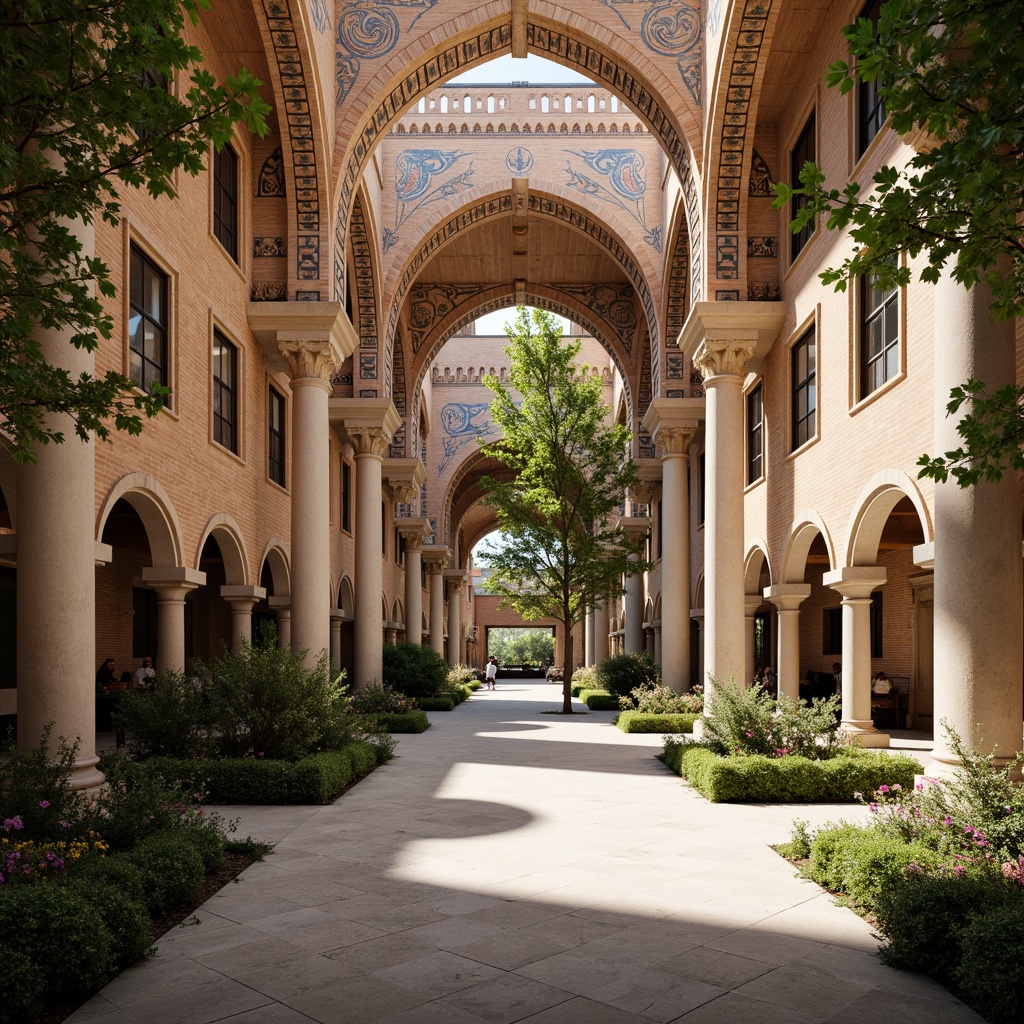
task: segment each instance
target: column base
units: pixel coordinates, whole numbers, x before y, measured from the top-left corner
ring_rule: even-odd
[[[867,749],[890,748],[890,736],[877,730],[871,721],[844,721],[840,727],[839,733],[846,745],[855,745]]]
[[[105,775],[96,767],[100,759],[94,755],[78,759],[73,768],[69,781],[69,785],[73,792],[95,793],[106,784]]]

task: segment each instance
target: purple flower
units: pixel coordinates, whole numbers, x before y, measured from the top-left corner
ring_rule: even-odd
[[[873,802],[869,804],[869,809],[872,814],[877,814],[879,809],[877,803]]]
[[[952,820],[948,814],[944,816],[943,821],[944,825],[948,827],[952,824]]]
[[[887,784],[883,784],[879,786],[878,791],[879,793],[886,794],[890,792],[890,788]]]
[[[69,829],[71,826],[69,822],[62,820],[59,823],[59,827],[63,829]]]
[[[961,865],[955,865],[952,870],[953,875],[958,878],[963,877],[966,873],[966,868]]]
[[[754,733],[750,731],[746,731],[745,735],[749,738],[753,738]]]
[[[45,809],[50,806],[50,802],[46,800],[39,801],[39,807]]]

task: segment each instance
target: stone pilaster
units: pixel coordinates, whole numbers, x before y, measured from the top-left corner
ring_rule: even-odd
[[[986,481],[961,489],[953,479],[934,485],[934,686],[935,758],[950,771],[956,762],[939,723],[945,719],[970,747],[986,753],[995,750],[998,763],[1006,763],[1021,747],[1022,695],[1021,676],[1024,648],[1022,616],[1021,518],[1016,474],[1008,471],[1000,482]],[[1016,380],[1015,321],[992,322],[988,307],[992,299],[990,290],[980,282],[968,291],[945,275],[935,288],[935,449],[940,452],[956,449],[962,440],[955,430],[960,417],[945,414],[950,390],[972,377],[983,381],[990,393]]]
[[[206,583],[206,573],[188,568],[172,567],[147,567],[142,570],[143,584],[157,592],[157,635],[158,659],[155,664],[157,670],[183,671],[185,667],[185,601],[188,593]]]
[[[462,656],[462,639],[461,606],[462,594],[466,581],[465,572],[461,569],[449,569],[444,572],[444,576],[448,599],[448,645],[447,658],[449,666],[453,667],[461,662]]]
[[[230,605],[232,618],[231,635],[231,650],[237,653],[241,648],[241,641],[252,642],[252,607],[266,597],[266,588],[250,585],[225,585],[220,588],[220,596]]]
[[[383,540],[380,506],[382,498],[384,458],[393,435],[402,421],[390,399],[333,399],[330,404],[332,423],[337,424],[354,450],[356,470],[355,562],[354,597],[355,627],[354,686],[357,690],[383,678],[383,636],[381,628],[381,605],[383,590],[383,567],[381,555]]]
[[[396,526],[405,541],[405,597],[406,619],[406,641],[418,644],[422,643],[423,600],[422,579],[422,551],[424,540],[431,535],[431,526],[426,518],[406,518],[397,520]]]
[[[624,600],[625,612],[624,649],[626,653],[641,654],[644,650],[644,636],[643,619],[645,590],[644,573],[636,572],[626,577]],[[618,525],[629,538],[639,544],[642,538],[646,536],[650,529],[650,519],[646,517],[620,517]],[[640,562],[640,552],[629,555],[629,562],[636,563]]]
[[[428,545],[423,547],[423,560],[427,570],[429,594],[429,627],[431,648],[444,658],[444,578],[443,573],[450,556],[450,550],[445,545]]]
[[[307,651],[307,664],[311,666],[330,645],[329,595],[330,591],[330,487],[329,400],[332,389],[331,379],[355,348],[358,336],[339,302],[272,302],[249,304],[248,317],[251,330],[263,348],[270,368],[287,370],[292,396],[289,447],[291,470],[292,647]]]
[[[885,567],[870,566],[844,568],[824,573],[823,584],[837,591],[842,597],[842,651],[841,674],[842,696],[842,731],[850,741],[864,747],[889,747],[889,736],[877,731],[871,718],[871,654],[870,621],[871,593],[886,582]]]
[[[594,664],[599,666],[609,655],[610,614],[608,595],[602,595],[595,598],[594,619]]]
[[[344,620],[344,614],[341,608],[335,608],[330,610],[330,661],[332,673],[337,674],[341,667],[342,627]]]
[[[707,634],[705,679],[722,685],[741,680],[746,673],[743,564],[744,548],[744,406],[742,388],[746,373],[756,369],[776,337],[784,319],[780,302],[697,302],[693,306],[680,335],[679,343],[703,377],[706,397],[705,494],[705,611]],[[706,695],[713,703],[713,685]]]
[[[798,700],[799,696],[800,651],[799,632],[800,619],[799,606],[811,593],[810,584],[780,584],[764,589],[764,597],[773,603],[777,609],[778,619],[778,630],[779,694]]]
[[[663,683],[678,691],[686,691],[690,685],[690,635],[688,622],[690,595],[690,518],[688,482],[689,448],[703,415],[704,403],[701,399],[660,399],[653,400],[644,419],[644,424],[661,453],[662,493],[661,525],[662,635],[661,667]]]

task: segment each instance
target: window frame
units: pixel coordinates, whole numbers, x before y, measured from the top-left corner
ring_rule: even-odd
[[[817,437],[818,390],[817,326],[813,321],[798,337],[790,349],[790,409],[791,453],[798,451]],[[813,370],[809,367],[806,375],[798,378],[799,371],[800,349],[813,346]],[[800,407],[800,393],[809,393],[813,390],[813,407],[808,402],[808,406],[801,416]],[[806,436],[802,437],[800,428],[806,424],[808,428]]]
[[[147,385],[146,367],[150,365],[159,369],[157,384],[166,387],[170,386],[171,276],[135,239],[130,239],[128,258],[127,317],[126,328],[128,376],[139,390],[145,393],[151,393]],[[151,271],[160,282],[160,303],[163,310],[163,319],[159,322],[151,312],[136,302],[136,266],[138,262],[143,275],[140,287],[144,302],[146,291],[145,271]],[[135,347],[132,322],[136,314],[142,318],[143,324],[151,323],[160,335],[160,363],[147,356],[144,342],[141,350]],[[140,359],[140,377],[135,376],[134,357]]]
[[[750,486],[763,480],[765,475],[765,460],[764,429],[765,425],[763,401],[764,397],[763,380],[758,380],[755,386],[750,389],[745,396],[746,444],[746,485]],[[757,401],[758,415],[755,425],[752,409],[755,397]],[[753,454],[756,433],[757,455]]]
[[[213,234],[235,264],[239,264],[240,220],[240,157],[230,142],[226,142],[219,150],[214,149],[211,164],[211,173],[213,194],[211,214]],[[230,172],[225,176],[225,169]]]
[[[233,455],[240,456],[241,422],[241,403],[240,399],[241,359],[239,347],[218,327],[214,325],[211,340],[211,435],[214,442]],[[232,382],[225,381],[218,373],[218,342],[220,349],[230,352],[230,367],[233,378]],[[230,409],[230,416],[223,411],[225,395]],[[230,433],[229,443],[224,437],[225,430]]]
[[[341,531],[352,534],[351,500],[352,496],[352,465],[342,458],[341,485]]]
[[[817,153],[816,136],[816,108],[812,108],[800,132],[789,151],[790,181],[795,186],[799,185],[799,174],[807,161],[815,162]],[[790,263],[792,264],[805,249],[816,230],[816,222],[813,220],[797,233],[790,232]],[[790,200],[789,220],[792,221],[800,210],[808,203],[808,197],[801,195],[794,195]]]
[[[267,416],[267,437],[268,451],[267,474],[270,481],[283,488],[287,488],[287,451],[286,447],[287,433],[287,410],[285,396],[275,387],[269,384],[268,389]],[[279,406],[279,415],[280,425],[279,429],[274,427],[275,397]],[[280,449],[280,458],[275,461],[275,440]],[[274,468],[277,462],[280,466],[280,479],[275,475]]]
[[[884,97],[880,95],[878,78],[872,81],[858,80],[856,92],[856,129],[855,133],[856,159],[860,160],[868,150],[874,140],[881,132],[887,119]],[[880,9],[885,0],[868,0],[857,18],[870,20],[876,31]]]
[[[861,275],[857,281],[856,307],[857,337],[856,365],[857,375],[855,400],[858,404],[877,394],[900,377],[903,370],[902,322],[901,289],[897,286],[886,294],[875,288],[867,275]],[[873,325],[880,319],[882,323],[883,345],[878,353],[870,353]],[[885,374],[882,379],[871,385],[873,370],[881,360]],[[888,368],[888,362],[890,355],[894,356],[895,363],[890,374]],[[891,325],[892,339],[885,342],[885,337]],[[873,299],[876,292],[881,297],[877,300]]]

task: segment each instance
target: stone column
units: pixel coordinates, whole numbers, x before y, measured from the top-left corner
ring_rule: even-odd
[[[682,693],[690,687],[690,637],[688,621],[690,594],[690,515],[688,486],[689,446],[698,428],[704,402],[699,399],[660,399],[653,400],[643,422],[662,454],[662,602],[661,606],[662,640],[661,664],[663,684]]]
[[[157,636],[158,658],[155,664],[157,671],[185,671],[185,602],[187,594],[206,582],[206,573],[182,567],[147,567],[142,570],[143,583],[157,592]]]
[[[889,736],[878,732],[871,719],[871,675],[870,612],[872,592],[887,581],[885,567],[869,566],[865,567],[849,567],[828,572],[823,575],[823,584],[835,590],[842,596],[842,731],[849,741],[864,747],[889,747]]]
[[[37,464],[17,466],[17,575],[18,749],[36,749],[45,726],[53,722],[49,751],[54,754],[61,735],[80,742],[69,784],[76,790],[96,789],[103,781],[95,751],[95,570],[97,549],[95,539],[95,456],[91,440],[79,440],[70,415],[46,412],[41,420],[44,429],[63,433],[64,443],[35,446]],[[67,369],[72,378],[94,374],[94,354],[70,343],[72,331],[35,327],[34,336],[47,363]],[[79,221],[65,221],[63,225],[77,238],[86,256],[94,254],[94,227]]]
[[[623,641],[625,653],[641,654],[644,650],[644,631],[643,624],[644,602],[644,573],[637,572],[626,577],[624,598],[625,616],[625,627]],[[646,517],[620,517],[619,526],[633,542],[640,544],[650,529],[650,519]],[[636,563],[640,562],[640,552],[629,555],[629,562]]]
[[[702,685],[706,686],[705,655],[705,620],[703,607],[691,610],[690,616],[691,620],[696,622],[698,627],[698,648],[697,655],[698,677]]]
[[[271,368],[277,368],[282,359],[287,365],[292,395],[289,452],[291,460],[291,605],[293,616],[291,642],[293,649],[307,651],[306,662],[310,667],[330,644],[331,581],[330,576],[330,484],[329,401],[332,390],[331,379],[354,348],[358,337],[338,302],[250,303],[248,318],[253,334],[264,348]]]
[[[390,441],[401,423],[401,419],[390,399],[333,399],[331,405],[331,420],[340,424],[346,438],[353,447],[356,470],[354,611],[355,629],[354,688],[360,689],[383,678],[383,636],[381,618],[383,579],[381,503],[383,495],[383,465]]]
[[[810,584],[779,584],[765,589],[764,596],[775,605],[778,611],[778,655],[779,671],[778,678],[779,694],[799,701],[800,645],[799,633],[800,619],[799,606],[811,593]]]
[[[594,664],[598,665],[607,659],[609,650],[610,615],[607,594],[596,599],[597,603],[594,610],[594,629],[595,657]]]
[[[232,621],[231,630],[231,650],[236,653],[241,650],[242,640],[252,643],[252,607],[267,596],[265,588],[249,585],[225,585],[220,588],[220,596],[230,605]]]
[[[443,572],[448,560],[449,552],[448,548],[442,545],[424,546],[422,556],[427,568],[429,593],[429,627],[431,648],[444,658],[444,581]]]
[[[745,373],[755,367],[774,341],[785,318],[780,303],[766,302],[695,302],[680,335],[680,344],[704,378],[706,409],[705,516],[704,547],[706,643],[704,676],[710,687],[707,695],[713,703],[712,679],[721,686],[742,679],[747,666],[744,646],[744,400],[742,390]]]
[[[596,627],[594,610],[590,609],[587,613],[585,621],[585,659],[584,663],[586,667],[592,667],[596,662],[596,636],[595,631]]]
[[[950,771],[956,762],[939,723],[945,719],[969,746],[985,754],[995,750],[998,764],[1005,764],[1021,746],[1022,698],[1021,675],[1024,650],[1022,615],[1021,519],[1016,474],[1007,471],[1000,482],[984,481],[963,489],[952,479],[934,486],[934,757]],[[990,393],[1015,380],[1015,321],[992,322],[989,311],[991,291],[981,283],[967,290],[944,275],[935,289],[935,449],[940,452],[957,449],[962,441],[955,428],[966,409],[953,416],[945,415],[950,390],[973,377],[984,382]]]
[[[280,647],[291,646],[291,595],[282,595],[268,597],[268,604],[277,616],[277,624],[278,642]]]
[[[342,609],[333,607],[330,612],[330,662],[332,673],[336,675],[341,669],[341,633],[344,616]]]
[[[449,666],[453,667],[461,662],[461,606],[462,590],[466,580],[463,569],[451,569],[445,571],[444,575],[448,598],[448,646],[447,659]]]
[[[756,670],[756,613],[763,601],[761,595],[745,595],[744,602],[744,625],[745,677],[742,682],[742,686],[749,687],[753,682]]]
[[[662,627],[661,620],[656,620],[653,624],[652,630],[653,632],[653,644],[654,650],[653,657],[656,664],[662,667]]]
[[[406,619],[406,640],[416,644],[422,644],[423,605],[422,600],[422,549],[424,541],[431,534],[431,528],[428,520],[423,518],[398,519],[396,526],[405,540],[405,597]]]

